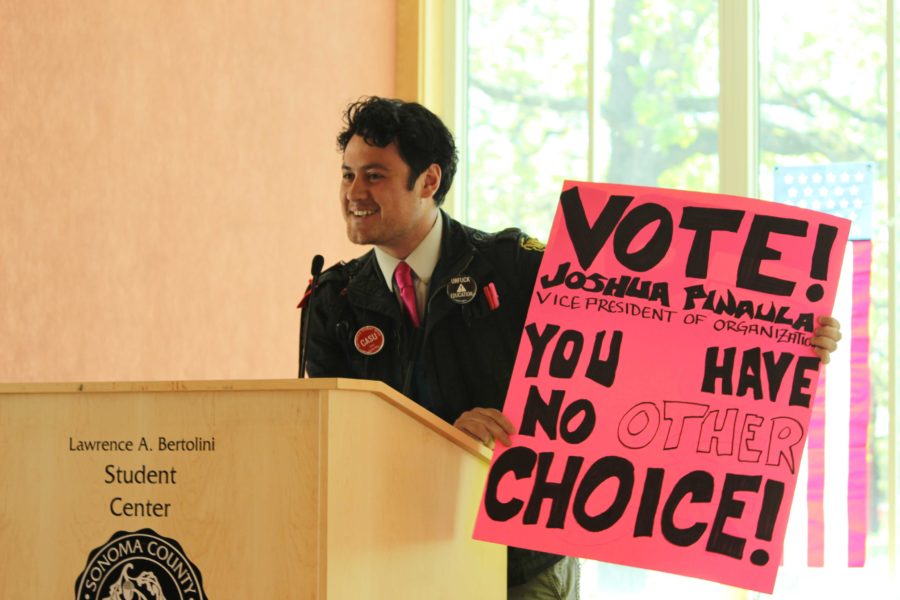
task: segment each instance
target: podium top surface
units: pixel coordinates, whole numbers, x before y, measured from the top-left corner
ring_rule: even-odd
[[[492,451],[387,385],[378,381],[335,378],[316,378],[310,379],[160,381],[17,383],[0,383],[0,402],[4,396],[41,395],[92,394],[115,393],[119,394],[136,393],[223,392],[260,392],[295,391],[299,392],[334,391],[367,392],[375,395],[399,409],[470,453],[489,463]]]

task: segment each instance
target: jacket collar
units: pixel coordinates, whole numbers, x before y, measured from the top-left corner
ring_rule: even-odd
[[[354,306],[383,314],[395,320],[400,320],[402,316],[399,305],[394,294],[387,288],[373,249],[351,263],[348,270],[349,280],[347,284],[348,301]]]
[[[373,248],[380,269],[384,277],[387,288],[393,291],[393,281],[395,269],[400,262],[406,262],[418,278],[429,284],[441,254],[441,242],[443,238],[443,219],[439,210],[428,233],[415,249],[402,261],[377,247]]]
[[[441,210],[441,216],[444,220],[444,232],[442,240],[441,257],[435,269],[429,292],[427,326],[426,334],[437,323],[459,306],[449,298],[447,287],[451,278],[459,276],[470,276],[479,286],[485,283],[491,270],[491,265],[485,261],[472,241],[474,231],[448,216],[445,212]],[[477,296],[472,302],[478,301]]]

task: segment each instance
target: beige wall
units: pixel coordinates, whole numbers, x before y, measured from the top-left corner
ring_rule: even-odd
[[[136,0],[0,1],[0,381],[111,380],[292,377],[296,374],[297,300],[306,285],[312,254],[323,253],[328,264],[360,253],[345,240],[337,202],[339,160],[334,141],[345,102],[365,94],[394,93],[395,0]]]

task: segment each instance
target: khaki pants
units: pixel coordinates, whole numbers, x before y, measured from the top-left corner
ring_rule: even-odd
[[[524,584],[508,589],[507,600],[579,600],[579,585],[580,571],[578,558],[566,557],[539,574]]]

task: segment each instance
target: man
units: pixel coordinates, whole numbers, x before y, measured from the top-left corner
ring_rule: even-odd
[[[374,97],[349,105],[345,114],[346,126],[337,139],[343,155],[340,201],[349,240],[375,248],[351,262],[337,265],[321,274],[309,320],[306,354],[309,375],[382,380],[476,439],[492,447],[495,439],[508,446],[515,427],[501,412],[544,247],[515,228],[492,235],[466,227],[439,210],[457,169],[455,140],[439,118],[419,104]],[[509,598],[577,598],[578,560],[510,547],[508,563]],[[824,361],[839,337],[835,320],[818,331],[814,343],[823,346]]]
[[[347,128],[337,138],[343,155],[340,201],[350,241],[375,247],[357,260],[328,269],[320,277],[310,317],[306,355],[309,376],[336,376],[382,380],[470,435],[492,446],[494,438],[507,445],[514,426],[500,412],[505,396],[543,248],[515,229],[489,235],[463,226],[438,209],[451,185],[458,164],[452,135],[435,115],[418,104],[372,97],[349,106],[345,115]],[[577,561],[568,558],[559,568],[562,557],[511,548],[508,563],[508,583],[512,588],[529,580],[559,585],[574,592],[577,587]],[[411,267],[415,296],[415,317],[399,298],[394,273],[401,261]],[[357,335],[360,331],[375,332],[381,349],[372,355]],[[485,289],[497,292],[489,302]]]

